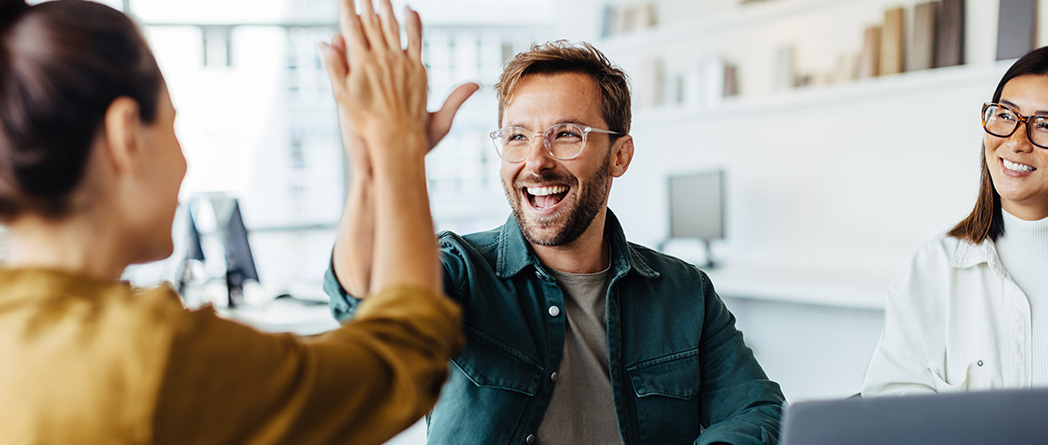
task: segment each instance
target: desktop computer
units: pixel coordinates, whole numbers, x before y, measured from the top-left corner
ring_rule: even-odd
[[[337,328],[338,324],[331,315],[325,300],[299,298],[295,295],[323,295],[319,287],[312,292],[262,287],[239,201],[234,197],[220,193],[209,193],[189,199],[182,212],[184,227],[181,272],[179,273],[177,286],[187,306],[193,307],[214,302],[218,314],[268,332],[290,332],[301,335],[313,335]],[[249,293],[253,298],[245,298]]]

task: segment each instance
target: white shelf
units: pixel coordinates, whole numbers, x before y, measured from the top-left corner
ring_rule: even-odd
[[[902,104],[910,94],[931,91],[946,91],[961,86],[974,85],[987,85],[987,101],[993,88],[1014,60],[1004,60],[993,63],[947,67],[858,80],[826,86],[800,88],[763,97],[747,98],[726,98],[716,107],[693,108],[682,105],[664,106],[635,110],[634,123],[636,127],[681,123],[698,120],[734,119],[741,115],[751,116],[765,113],[826,107],[843,103],[897,97]]]
[[[769,21],[779,20],[793,16],[828,7],[846,5],[860,0],[777,0],[737,7],[739,8],[685,21],[651,28],[612,35],[604,40],[601,47],[610,52],[633,51],[645,51],[663,42],[684,39],[692,39],[718,33],[727,30],[756,26]]]

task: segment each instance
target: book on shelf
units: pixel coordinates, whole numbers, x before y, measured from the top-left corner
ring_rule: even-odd
[[[792,46],[784,46],[778,48],[775,53],[774,78],[773,91],[782,91],[790,89],[794,87],[797,79],[796,56],[796,49]]]
[[[880,54],[882,37],[881,39],[882,28],[879,26],[868,26],[864,33],[864,43],[859,62],[858,77],[865,78],[876,77],[879,73],[879,66],[881,58]]]
[[[839,54],[829,79],[829,83],[836,83],[852,81],[859,77],[859,61],[860,55],[855,53]]]
[[[913,30],[911,44],[908,53],[907,71],[912,71],[929,69],[934,67],[937,29],[937,21],[940,4],[936,1],[917,4],[914,11]]]
[[[638,6],[638,12],[635,20],[638,22],[634,25],[636,29],[646,29],[655,27],[657,23],[656,7],[654,3],[648,2]]]
[[[708,108],[719,104],[724,97],[735,96],[740,92],[737,66],[717,56],[707,56],[699,59],[688,70],[683,77],[683,82],[681,86],[681,98],[684,104],[691,108]]]
[[[633,32],[641,29],[640,24],[641,7],[633,5],[635,6],[626,6],[622,8],[622,22],[623,26],[621,31],[625,33]]]
[[[879,75],[886,75],[897,74],[903,72],[905,37],[904,29],[905,17],[905,10],[901,6],[887,10],[885,13],[881,36],[880,62],[878,71]]]
[[[740,94],[738,74],[738,66],[732,63],[726,62],[724,64],[723,79],[723,84],[722,95],[725,97],[732,97]]]
[[[602,21],[600,34],[602,38],[607,38],[613,35],[615,32],[617,8],[612,5],[604,5],[602,12]]]
[[[673,75],[668,78],[663,92],[664,96],[661,104],[668,105],[679,105],[684,104],[685,84],[685,75]]]
[[[996,61],[1021,57],[1033,49],[1036,37],[1037,0],[1000,0],[999,8],[997,42]]]
[[[663,60],[653,57],[643,63],[638,82],[636,92],[636,100],[638,108],[647,108],[661,105],[664,98],[664,75]]]
[[[626,31],[628,17],[625,8],[620,6],[611,6],[611,10],[610,17],[606,17],[610,22],[608,33],[609,36],[613,36],[621,34]]]
[[[943,67],[964,64],[964,50],[965,26],[964,22],[965,10],[965,0],[943,0],[941,5],[937,30],[935,58],[935,67]]]
[[[1048,6],[1043,3],[1039,3],[1039,7],[1037,9],[1037,16],[1035,30],[1036,28],[1036,38],[1034,46],[1035,48],[1039,48],[1043,46],[1048,46]]]

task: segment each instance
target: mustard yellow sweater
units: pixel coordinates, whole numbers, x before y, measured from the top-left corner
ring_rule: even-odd
[[[382,443],[432,409],[447,373],[448,358],[462,347],[458,307],[444,296],[408,287],[388,289],[369,297],[352,323],[308,343],[290,335],[270,335],[215,316],[212,310],[185,311],[170,286],[140,291],[120,282],[101,281],[49,270],[0,269],[0,444],[166,444],[267,444]]]

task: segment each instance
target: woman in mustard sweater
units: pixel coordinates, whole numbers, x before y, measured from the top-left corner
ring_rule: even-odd
[[[0,274],[0,443],[354,443],[380,443],[416,421],[433,406],[447,371],[447,359],[461,347],[458,308],[440,294],[436,245],[426,196],[423,159],[432,139],[426,122],[448,122],[466,96],[442,110],[442,119],[427,119],[425,73],[420,58],[420,24],[416,13],[408,13],[408,50],[400,49],[399,28],[385,0],[378,15],[369,8],[359,17],[348,0],[341,5],[344,34],[323,47],[354,162],[370,162],[379,224],[372,230],[374,265],[369,298],[357,320],[309,344],[288,335],[267,335],[215,316],[211,310],[185,311],[172,288],[136,289],[118,280],[127,265],[165,258],[172,252],[171,225],[186,164],[173,128],[175,112],[158,66],[136,26],[123,13],[88,1],[61,0],[28,7],[23,1],[0,0],[0,218],[10,231],[9,257]]]

